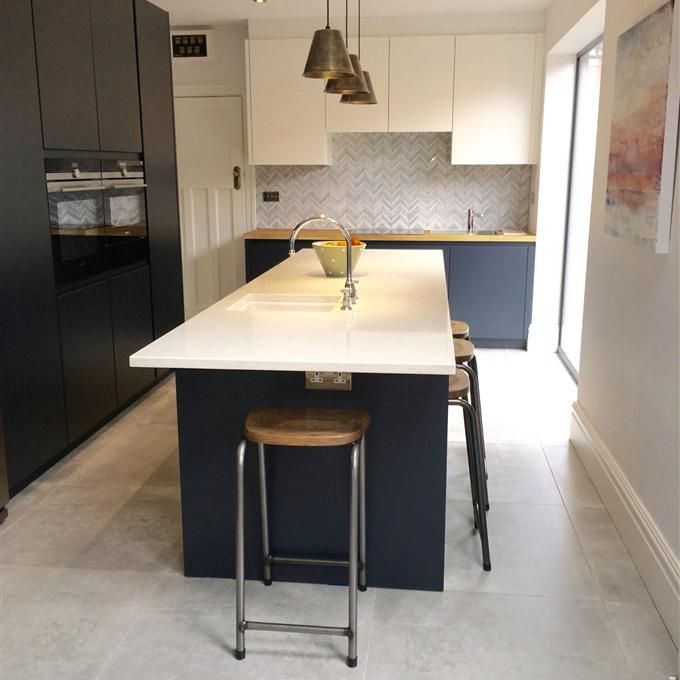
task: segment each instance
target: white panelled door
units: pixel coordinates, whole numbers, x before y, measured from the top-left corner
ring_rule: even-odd
[[[245,267],[242,235],[245,231],[246,215],[245,191],[242,186],[244,169],[244,153],[241,97],[235,96],[218,97],[187,97],[175,98],[175,118],[182,243],[185,315],[190,318],[242,285],[245,280]],[[240,172],[241,188],[237,188],[236,172]]]

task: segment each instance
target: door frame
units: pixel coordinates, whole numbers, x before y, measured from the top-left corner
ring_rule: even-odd
[[[581,79],[579,65],[581,58],[604,40],[604,35],[600,34],[575,55],[575,73],[573,103],[571,121],[571,135],[569,155],[569,165],[563,246],[562,257],[562,270],[561,274],[558,325],[558,339],[557,354],[575,383],[578,384],[578,372],[563,350],[562,345],[562,338],[564,303],[566,284],[566,275],[569,235],[569,228],[571,213],[571,203],[574,167],[574,156],[576,140],[576,123],[578,111],[579,89]]]

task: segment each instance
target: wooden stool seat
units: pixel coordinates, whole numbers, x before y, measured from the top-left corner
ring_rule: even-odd
[[[470,330],[469,326],[466,322],[458,320],[451,320],[451,331],[454,338],[463,339],[468,339]]]
[[[468,340],[454,338],[454,349],[456,361],[458,363],[468,363],[475,357],[475,348],[473,343]]]
[[[274,445],[304,447],[328,447],[349,445],[361,440],[370,425],[370,416],[365,411],[344,409],[298,409],[276,408],[258,408],[249,412],[245,422],[244,435],[249,441],[267,445]]]
[[[469,378],[466,373],[460,370],[453,375],[449,376],[449,386],[448,399],[460,399],[466,397],[470,389],[470,383]]]

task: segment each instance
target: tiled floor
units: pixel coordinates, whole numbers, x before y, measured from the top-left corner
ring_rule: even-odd
[[[360,597],[359,669],[345,668],[342,639],[249,634],[247,661],[237,662],[232,658],[234,597],[232,581],[185,579],[181,574],[177,441],[172,380],[168,381],[9,503],[10,516],[0,533],[1,680],[38,680],[315,679],[351,678],[429,680],[666,680],[677,671],[677,652],[608,515],[577,457],[567,446],[569,411],[575,388],[555,358],[539,361],[522,352],[481,351],[480,359],[492,507],[489,517],[493,572],[482,572],[478,539],[471,533],[470,506],[460,412],[451,410],[446,592],[430,593],[371,589]],[[279,618],[344,625],[346,594],[342,588],[276,583],[272,589],[248,583],[248,608],[253,618]]]

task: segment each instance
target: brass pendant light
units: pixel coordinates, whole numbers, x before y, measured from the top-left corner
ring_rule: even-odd
[[[363,74],[365,80],[369,91],[368,93],[363,93],[343,95],[339,101],[344,104],[363,105],[374,105],[378,103],[372,83],[369,73],[370,72],[364,71]]]
[[[303,75],[304,77],[321,79],[342,78],[348,78],[354,75],[353,67],[343,39],[341,31],[330,28],[330,0],[327,0],[327,20],[325,29],[315,31]]]
[[[343,94],[339,102],[345,104],[364,105],[374,105],[378,103],[369,73],[363,70],[363,75],[368,91],[369,92],[361,92],[353,94]],[[360,60],[361,50],[361,0],[358,0],[358,55]]]
[[[354,76],[349,78],[328,80],[325,89],[326,94],[341,94],[339,95],[351,94],[368,93],[369,89],[366,83],[358,55],[350,53],[350,58],[354,71]],[[345,40],[348,50],[349,48],[348,15],[348,0],[346,0],[346,13]]]

